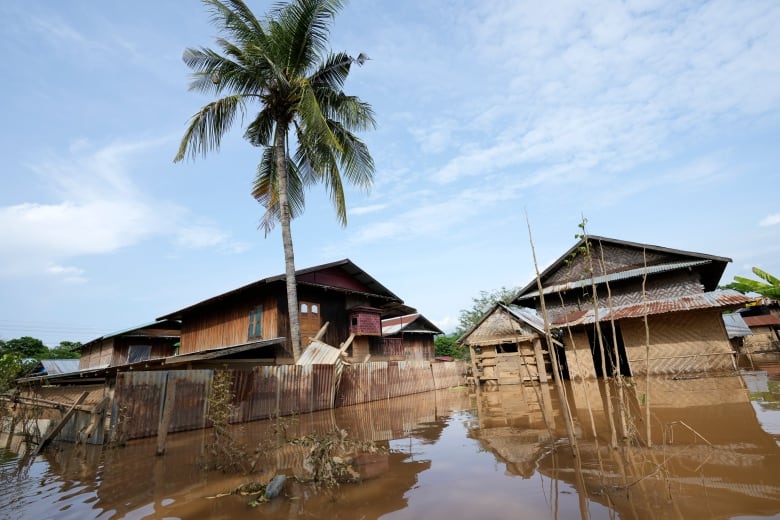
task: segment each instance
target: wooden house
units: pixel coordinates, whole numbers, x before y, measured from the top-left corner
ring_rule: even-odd
[[[392,318],[383,319],[381,323],[384,349],[382,360],[429,360],[434,358],[434,336],[444,333],[431,322],[419,313],[414,313]]]
[[[322,341],[331,345],[339,345],[354,333],[355,337],[346,354],[351,360],[360,361],[370,356],[383,354],[381,318],[408,313],[411,309],[403,304],[401,299],[348,259],[334,262],[296,271],[302,341],[304,349],[326,321],[329,325]],[[290,337],[285,278],[283,274],[262,279],[171,313],[159,318],[180,320],[182,324],[180,354],[188,354],[207,350],[257,343],[261,346],[254,351],[244,351],[242,355],[251,355],[258,363],[279,364],[293,363]],[[272,338],[284,340],[269,343]]]
[[[536,314],[506,305],[500,302],[494,305],[476,324],[459,338],[458,342],[469,348],[473,376],[478,383],[518,384],[523,382],[536,380],[546,382],[550,373],[549,358],[544,347],[544,324]]]
[[[749,327],[752,334],[743,338],[743,347],[746,351],[751,353],[774,352],[780,351],[780,313],[776,306],[764,305],[752,306],[739,311],[746,325]]]
[[[177,345],[179,341],[181,325],[177,320],[165,319],[101,336],[84,344],[80,347],[81,355],[78,367],[79,371],[126,365],[148,360],[168,357],[176,354]]]
[[[666,374],[734,369],[734,352],[729,342],[721,315],[724,310],[738,308],[750,299],[736,292],[716,290],[729,258],[589,235],[586,242],[582,239],[539,275],[549,320],[565,346],[565,369],[571,378],[581,378],[620,375]],[[513,303],[541,311],[540,293],[537,288],[537,281],[533,280],[519,292]]]

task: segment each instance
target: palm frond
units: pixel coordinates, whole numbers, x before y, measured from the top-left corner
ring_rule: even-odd
[[[280,215],[278,180],[273,152],[274,148],[270,146],[264,149],[261,161],[258,165],[252,189],[252,195],[266,210],[261,220],[260,227],[264,229],[266,236],[272,230]],[[305,206],[305,183],[296,165],[288,155],[286,159],[287,173],[288,200],[291,218],[295,218],[303,213]]]
[[[250,142],[254,146],[271,146],[271,142],[275,126],[275,122],[271,113],[268,107],[264,107],[257,116],[247,128],[244,134],[244,138]]]
[[[241,111],[242,117],[245,111],[243,95],[237,94],[222,98],[206,105],[190,119],[190,123],[181,142],[173,162],[178,162],[188,155],[193,158],[199,155],[205,156],[209,150],[219,150],[222,136],[230,129],[237,113]]]

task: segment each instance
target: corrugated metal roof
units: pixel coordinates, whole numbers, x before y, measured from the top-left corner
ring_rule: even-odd
[[[65,374],[68,373],[77,372],[79,368],[79,359],[45,359],[40,361],[46,374],[51,375]]]
[[[587,277],[580,280],[550,286],[543,289],[544,294],[558,293],[584,287],[588,287],[592,284],[598,285],[606,282],[610,282],[676,270],[707,264],[712,262],[709,260],[696,260],[698,261],[677,262],[633,269],[628,270],[595,277],[591,278]],[[539,290],[522,295],[526,298],[539,296]]]
[[[746,323],[741,314],[737,312],[722,315],[723,319],[729,339],[751,335],[753,335],[749,327]]]
[[[733,290],[724,290],[666,299],[648,301],[644,303],[633,304],[608,308],[598,308],[599,321],[616,320],[631,318],[638,318],[643,316],[712,308],[738,307],[752,300],[748,297]],[[579,311],[580,316],[574,318],[573,313],[553,323],[557,327],[590,324],[596,322],[594,308],[583,311]]]
[[[780,326],[780,318],[774,315],[770,314],[754,316],[748,316],[744,317],[744,321],[748,327],[773,326]]]
[[[341,351],[337,348],[320,341],[312,341],[306,348],[296,363],[298,365],[307,365],[324,364],[333,365],[339,363],[341,359]]]
[[[339,268],[373,292],[369,293],[364,293],[346,288],[319,284],[298,280],[298,285],[306,285],[322,287],[341,292],[350,293],[366,294],[376,298],[388,301],[388,305],[393,304],[404,304],[401,299],[347,258],[337,261],[308,268],[295,270],[296,277],[302,277],[308,274],[335,268]],[[218,295],[214,296],[161,317],[158,319],[179,319],[186,312],[200,306],[217,302],[245,291],[251,291],[270,283],[283,282],[286,278],[286,274],[280,274],[256,281]]]
[[[426,318],[419,313],[413,313],[396,317],[383,319],[381,323],[382,327],[382,336],[388,336],[396,334],[401,332],[431,334],[443,334],[443,332]]]

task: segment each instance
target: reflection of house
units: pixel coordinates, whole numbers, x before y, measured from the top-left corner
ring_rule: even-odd
[[[304,346],[308,344],[307,338],[315,336],[323,324],[328,321],[329,326],[322,341],[331,345],[338,345],[354,332],[355,338],[346,354],[353,359],[361,361],[370,354],[380,356],[383,352],[381,318],[409,312],[410,308],[404,306],[402,300],[346,258],[340,261],[299,270],[296,275],[300,313],[301,336]],[[258,349],[254,356],[259,361],[286,363],[292,361],[285,279],[284,274],[260,280],[169,314],[161,318],[182,320],[180,355],[216,348],[240,345],[278,338],[286,338],[280,343]]]
[[[583,238],[540,275],[547,310],[552,326],[563,330],[562,339],[565,345],[567,367],[571,377],[590,377],[615,374],[619,368],[622,375],[657,374],[734,369],[733,353],[721,316],[723,310],[740,306],[749,299],[734,291],[715,291],[729,258],[589,235],[587,249]],[[535,280],[519,292],[513,303],[541,310],[540,296]]]
[[[86,343],[80,347],[81,355],[78,366],[78,370],[101,368],[130,364],[145,360],[162,358],[174,355],[180,334],[180,323],[174,320],[162,320],[102,336]]]
[[[459,338],[459,342],[469,347],[472,364],[472,373],[476,380],[482,383],[515,384],[531,380],[540,380],[545,383],[550,369],[544,365],[550,361],[545,359],[546,352],[542,348],[542,339],[544,335],[544,325],[537,315],[498,302],[476,324]]]
[[[390,360],[421,359],[432,359],[434,355],[434,336],[443,332],[431,322],[419,313],[415,313],[392,318],[383,319],[381,323],[384,348],[384,358]]]

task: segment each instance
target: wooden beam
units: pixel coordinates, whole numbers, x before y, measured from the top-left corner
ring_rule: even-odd
[[[162,415],[158,427],[157,446],[156,455],[160,456],[164,454],[166,447],[167,436],[170,424],[172,412],[174,406],[176,389],[176,378],[169,373],[167,377],[165,392],[165,397]]]
[[[34,453],[33,457],[37,456],[40,451],[44,449],[55,436],[60,432],[70,419],[73,414],[77,411],[77,406],[79,405],[88,397],[89,393],[85,391],[81,395],[66,413],[60,422],[54,427],[50,433],[43,438]]]
[[[540,383],[547,383],[548,379],[546,371],[545,364],[542,352],[541,343],[540,339],[538,337],[533,340],[533,344],[534,354],[536,359],[536,363],[538,375]]]

